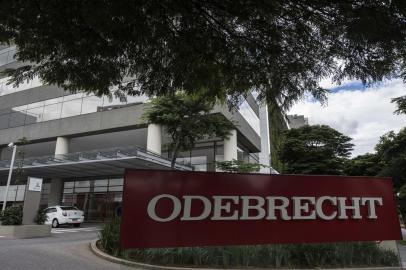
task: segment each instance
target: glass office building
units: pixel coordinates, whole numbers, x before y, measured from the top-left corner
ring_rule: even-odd
[[[161,126],[144,124],[141,116],[148,103],[148,98],[144,96],[129,96],[124,100],[113,97],[99,97],[82,93],[69,93],[53,85],[46,85],[37,78],[16,87],[8,83],[8,77],[0,77],[0,203],[1,205],[12,152],[6,145],[24,138],[26,143],[19,147],[15,168],[20,172],[14,175],[8,198],[9,204],[23,203],[25,183],[28,176],[44,178],[41,200],[42,207],[54,205],[75,205],[84,210],[87,221],[104,221],[114,214],[122,199],[124,169],[170,169],[170,162],[166,146],[171,140]],[[211,138],[198,142],[194,149],[180,153],[177,163],[176,169],[187,170],[214,171],[216,161],[239,159],[251,162],[258,162],[261,150],[261,139],[259,107],[252,98],[243,103],[239,110],[230,110],[226,107],[216,106],[212,113],[220,113],[237,125],[231,136],[226,140]],[[21,63],[15,60],[16,47],[0,46],[0,71],[9,68],[18,67]]]

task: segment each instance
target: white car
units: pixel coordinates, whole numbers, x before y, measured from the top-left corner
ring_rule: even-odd
[[[71,206],[53,206],[45,209],[46,219],[45,224],[52,225],[53,228],[57,228],[59,225],[66,224],[70,224],[74,226],[75,227],[80,227],[81,223],[83,223],[84,219],[84,212],[75,207]]]

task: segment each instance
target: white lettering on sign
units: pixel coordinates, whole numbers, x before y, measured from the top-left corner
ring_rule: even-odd
[[[317,218],[328,221],[335,219],[377,219],[376,207],[384,205],[382,197],[335,197],[329,196],[313,197],[295,196],[291,198],[280,196],[270,196],[266,197],[256,196],[211,196],[210,198],[198,195],[186,195],[181,198],[168,194],[161,194],[152,198],[149,202],[147,208],[148,217],[158,222],[168,222],[177,219],[179,216],[181,221],[195,221],[208,219],[216,221],[219,220],[259,220],[263,219],[270,220],[316,220]],[[158,216],[157,211],[157,206],[162,199],[171,203],[171,208],[170,213],[166,216]],[[361,207],[366,207],[368,214],[364,218],[361,214]],[[192,210],[196,205],[200,205],[197,212]],[[292,212],[291,216],[288,212]]]

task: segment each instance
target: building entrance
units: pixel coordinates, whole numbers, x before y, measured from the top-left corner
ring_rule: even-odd
[[[85,215],[85,221],[92,222],[104,222],[112,218],[117,212],[121,205],[122,197],[123,179],[116,179],[85,180],[79,181],[69,181],[64,183],[63,201],[62,201],[63,205],[75,206],[84,211]]]

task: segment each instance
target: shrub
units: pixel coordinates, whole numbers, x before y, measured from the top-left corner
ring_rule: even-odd
[[[116,217],[114,217],[109,223],[105,224],[99,235],[101,244],[104,250],[111,254],[115,256],[120,256],[120,252],[121,250],[119,245],[120,225],[120,218]]]
[[[47,218],[46,215],[45,211],[41,210],[38,210],[37,214],[34,221],[39,225],[40,225],[44,224]]]
[[[120,220],[116,218],[109,223],[105,225],[100,235],[101,245],[106,251],[112,255],[139,262],[162,265],[175,265],[201,267],[230,268],[252,267],[263,268],[278,268],[282,267],[299,268],[341,267],[364,266],[399,266],[398,256],[391,251],[380,249],[378,244],[371,242],[336,243],[320,244],[295,244],[273,245],[236,246],[220,247],[199,247],[139,249],[135,249],[121,250],[119,244]]]
[[[5,209],[2,213],[0,217],[0,218],[2,225],[21,225],[22,223],[23,214],[23,210],[21,206],[16,206],[18,207],[10,207]]]

